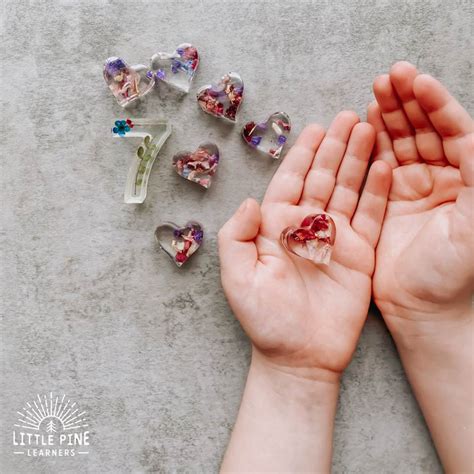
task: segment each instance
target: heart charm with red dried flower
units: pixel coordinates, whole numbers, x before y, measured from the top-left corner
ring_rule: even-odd
[[[280,238],[281,242],[287,251],[301,257],[312,261],[317,264],[329,265],[330,260],[336,236],[336,227],[332,218],[327,214],[322,214],[315,214],[307,216],[301,223],[300,228],[292,227],[288,227],[282,231]]]
[[[196,183],[207,189],[210,187],[213,177],[216,172],[219,161],[219,151],[217,146],[212,143],[206,143],[200,145],[196,151],[192,152],[180,152],[173,157],[173,165],[177,173],[184,178],[188,180]]]
[[[172,222],[167,222],[157,227],[155,231],[155,237],[160,247],[175,263],[179,268],[198,250],[202,243],[203,237],[203,230],[201,224],[191,221],[181,228]]]
[[[204,112],[235,123],[237,112],[243,100],[244,84],[239,74],[231,72],[222,77],[219,82],[214,84],[205,86],[200,89],[197,94],[197,100],[199,105]]]

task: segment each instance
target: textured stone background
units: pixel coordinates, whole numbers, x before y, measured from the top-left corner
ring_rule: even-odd
[[[217,472],[236,415],[249,361],[249,344],[226,304],[219,282],[215,232],[247,195],[260,199],[278,163],[252,153],[237,134],[244,119],[259,118],[280,109],[290,113],[296,134],[310,120],[327,125],[340,109],[353,108],[363,116],[372,97],[371,80],[398,59],[407,59],[442,79],[459,99],[472,108],[472,29],[471,1],[444,1],[271,1],[174,0],[156,1],[2,1],[1,79],[2,249],[1,299],[3,312],[1,392],[1,473],[40,473]],[[334,465],[335,473],[436,473],[442,470],[385,326],[374,310],[370,315],[354,359],[344,377],[336,426]],[[133,115],[169,118],[175,128],[152,171],[147,202],[139,207],[122,203],[123,184],[134,145],[109,137],[114,118],[125,116],[102,81],[102,62],[110,55],[121,55],[131,63],[145,62],[158,50],[172,51],[183,40],[198,46],[203,59],[190,95],[181,98],[164,88],[149,95]],[[53,459],[30,458],[12,454],[11,431],[18,410],[37,393],[66,393],[89,412],[93,439],[89,456]],[[246,84],[246,97],[238,126],[226,126],[199,111],[194,100],[195,89],[231,70],[239,71]],[[201,251],[180,271],[154,245],[153,230],[158,221],[170,219],[182,223],[192,216],[204,223],[208,236]],[[213,187],[206,192],[176,176],[169,163],[176,150],[192,147],[209,138],[219,143],[223,160]]]

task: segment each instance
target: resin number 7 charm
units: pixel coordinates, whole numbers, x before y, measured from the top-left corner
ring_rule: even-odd
[[[171,133],[171,125],[165,120],[141,119],[137,119],[133,121],[130,119],[116,121],[112,131],[114,137],[129,138],[141,138],[142,142],[136,151],[134,158],[129,168],[124,195],[124,203],[143,203],[147,194],[148,181],[152,167],[157,155]]]

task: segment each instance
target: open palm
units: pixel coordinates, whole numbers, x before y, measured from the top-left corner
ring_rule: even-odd
[[[394,65],[389,75],[379,76],[374,83],[374,90],[377,101],[369,106],[368,119],[377,132],[375,159],[387,162],[393,169],[393,181],[381,236],[377,249],[377,265],[374,277],[374,297],[384,316],[392,315],[423,319],[431,312],[440,313],[441,309],[453,301],[466,302],[472,290],[474,261],[473,256],[474,152],[473,120],[440,83],[430,76],[419,74],[413,65],[402,61]]]
[[[261,209],[255,200],[247,200],[219,232],[219,241],[223,286],[234,312],[257,349],[266,357],[279,366],[291,369],[323,369],[339,373],[348,365],[368,310],[371,291],[371,278],[374,268],[374,249],[378,240],[390,183],[390,167],[382,162],[372,165],[363,193],[359,197],[375,136],[373,128],[368,123],[359,123],[354,112],[342,112],[335,119],[326,133],[317,125],[307,126],[277,171],[267,190]],[[318,265],[287,252],[279,242],[281,231],[288,226],[297,226],[308,214],[328,212],[336,222],[337,236],[331,261],[328,266]]]

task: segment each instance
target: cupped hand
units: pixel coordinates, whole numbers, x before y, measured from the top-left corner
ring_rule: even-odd
[[[391,168],[382,161],[372,164],[362,193],[361,191],[375,137],[372,125],[360,122],[354,112],[342,112],[335,119],[326,133],[319,125],[311,125],[305,128],[275,174],[268,188],[261,206],[253,199],[247,199],[219,232],[219,247],[222,282],[227,297],[234,312],[259,354],[276,367],[310,377],[319,377],[321,373],[338,376],[349,363],[367,314],[371,293],[371,279],[374,268],[374,249],[377,243],[385,211],[391,176]],[[318,265],[287,252],[279,241],[281,231],[288,226],[298,226],[307,215],[326,211],[336,222],[337,234],[331,261],[328,266]]]
[[[393,169],[393,180],[386,214],[376,256],[376,269],[374,277],[374,299],[385,316],[424,321],[430,319],[465,314],[469,307],[474,278],[474,136],[473,121],[467,112],[438,81],[429,75],[419,74],[414,66],[404,61],[394,65],[388,75],[379,76],[374,83],[375,102],[369,106],[368,119],[377,132],[374,159],[390,164]]]

